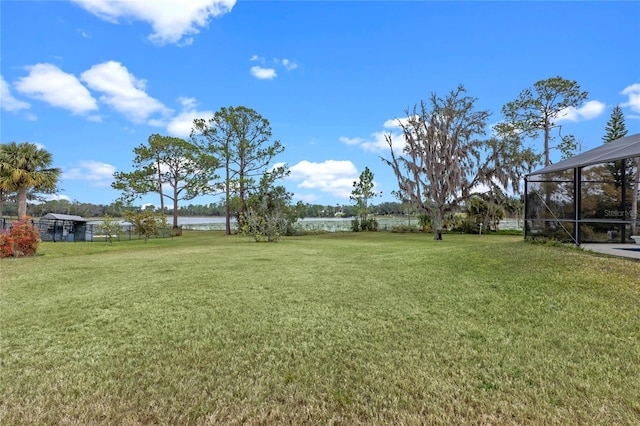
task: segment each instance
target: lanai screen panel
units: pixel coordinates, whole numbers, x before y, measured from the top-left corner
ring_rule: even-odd
[[[527,176],[526,205],[526,234],[530,236],[540,236],[568,242],[573,241],[575,208],[575,185],[572,169]]]
[[[636,162],[631,160],[620,160],[583,167],[580,171],[580,209],[578,218],[580,222],[580,236],[581,242],[629,242],[632,234],[632,223],[635,218],[632,215],[633,194],[636,189],[635,179],[637,171]]]
[[[638,203],[634,206],[639,187],[638,182],[638,163],[640,156],[640,133],[608,143],[564,161],[544,168],[527,176],[525,186],[525,236],[541,236],[578,244],[586,242],[632,242],[631,235],[640,233],[640,222],[637,218]]]

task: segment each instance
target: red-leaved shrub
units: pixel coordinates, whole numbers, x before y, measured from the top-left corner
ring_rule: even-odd
[[[4,258],[13,256],[13,239],[8,231],[0,231],[0,258]]]
[[[3,231],[0,235],[0,257],[15,257],[32,256],[36,254],[37,247],[40,241],[39,230],[26,218],[12,223],[9,231]]]

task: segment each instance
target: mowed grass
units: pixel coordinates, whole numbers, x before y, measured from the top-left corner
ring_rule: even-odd
[[[640,262],[600,256],[575,249],[525,244],[521,237],[445,235],[440,243],[423,234],[347,233],[285,238],[276,244],[255,243],[251,239],[214,232],[186,232],[181,238],[113,243],[45,243],[34,258],[1,260],[0,424],[571,424],[640,424]]]

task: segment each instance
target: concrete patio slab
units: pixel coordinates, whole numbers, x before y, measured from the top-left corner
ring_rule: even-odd
[[[595,243],[593,244],[582,244],[581,248],[585,250],[614,256],[640,260],[640,245],[634,244],[609,244]]]

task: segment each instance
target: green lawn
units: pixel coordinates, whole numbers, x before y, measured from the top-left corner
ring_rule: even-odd
[[[250,239],[213,232],[187,232],[180,238],[113,243],[44,243],[35,258],[0,260],[0,424],[434,424],[640,424],[640,262],[600,256],[570,248],[525,244],[521,237],[444,235],[444,241],[434,242],[429,235],[377,233],[345,233],[285,238],[276,244],[256,243]]]

